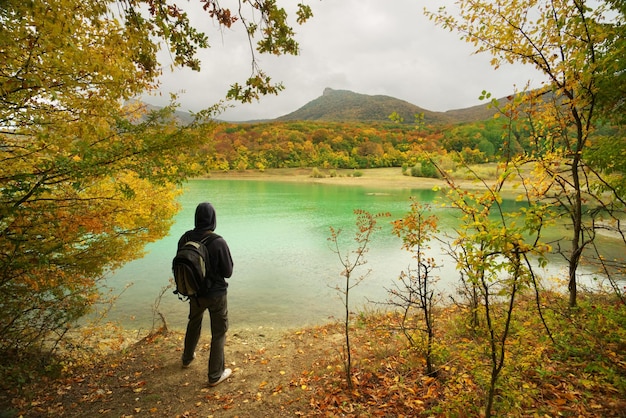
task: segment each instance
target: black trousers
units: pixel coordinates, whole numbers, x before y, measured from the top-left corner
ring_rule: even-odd
[[[228,326],[227,295],[217,297],[203,297],[189,300],[189,305],[190,309],[185,339],[182,360],[186,362],[192,359],[201,334],[202,323],[205,310],[209,310],[211,329],[211,342],[209,359],[208,364],[208,379],[210,383],[219,380],[225,368],[224,348]]]

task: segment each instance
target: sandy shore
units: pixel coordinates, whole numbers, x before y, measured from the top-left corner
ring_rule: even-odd
[[[385,168],[350,170],[332,170],[337,174],[331,178],[330,171],[320,170],[325,177],[312,177],[312,169],[302,169],[290,168],[288,169],[269,169],[262,172],[256,170],[221,172],[212,172],[210,178],[215,179],[269,180],[274,181],[300,182],[354,186],[419,189],[431,189],[436,186],[445,187],[446,183],[442,180],[429,178],[414,177],[402,174],[401,168]],[[480,188],[479,183],[464,181],[463,187]],[[360,172],[361,176],[355,176],[355,172]]]

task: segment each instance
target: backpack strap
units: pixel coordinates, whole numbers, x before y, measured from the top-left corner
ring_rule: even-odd
[[[208,231],[201,237],[200,242],[204,244],[207,248],[208,251],[208,245],[216,239],[222,237],[212,231]]]

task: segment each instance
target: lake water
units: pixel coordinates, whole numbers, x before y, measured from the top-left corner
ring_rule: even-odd
[[[162,287],[167,285],[171,274],[171,261],[180,235],[193,227],[195,206],[202,201],[209,201],[215,206],[217,214],[217,233],[225,238],[230,248],[235,265],[229,288],[229,313],[232,326],[298,327],[326,322],[333,317],[341,317],[343,306],[339,293],[332,287],[343,284],[339,259],[329,246],[329,227],[342,228],[344,252],[354,249],[355,209],[363,209],[373,213],[388,211],[392,213],[392,218],[382,218],[379,225],[383,228],[375,234],[366,259],[369,263],[354,272],[357,276],[371,270],[365,281],[351,292],[352,306],[357,310],[369,299],[384,301],[387,297],[386,290],[410,261],[410,255],[401,249],[401,240],[391,234],[391,220],[403,216],[410,209],[410,195],[430,202],[436,196],[434,191],[403,189],[394,190],[302,183],[211,179],[190,181],[179,200],[182,206],[168,237],[147,246],[147,256],[130,263],[115,273],[107,283],[116,290],[133,283],[118,300],[109,317],[133,328],[151,327],[152,321],[152,307]],[[181,328],[186,325],[187,303],[179,301],[169,290],[162,298],[159,309],[165,316],[170,327]]]
[[[344,254],[357,246],[354,240],[355,220],[354,209],[363,209],[371,213],[390,212],[393,217],[380,219],[381,230],[375,233],[366,258],[367,264],[354,271],[353,278],[371,271],[364,281],[350,292],[351,306],[355,311],[363,308],[369,301],[382,302],[388,299],[387,291],[411,263],[410,253],[401,249],[401,240],[391,233],[391,220],[400,218],[410,210],[410,196],[429,203],[437,196],[435,191],[418,189],[386,189],[307,183],[209,179],[192,181],[187,184],[185,193],[179,199],[182,207],[168,236],[147,246],[147,256],[130,263],[113,274],[107,283],[117,291],[132,283],[122,294],[109,314],[109,318],[121,322],[125,327],[137,329],[151,328],[154,315],[152,308],[161,289],[168,284],[171,274],[171,263],[179,237],[193,226],[195,207],[199,202],[208,201],[215,206],[217,214],[217,233],[223,236],[229,245],[235,265],[229,288],[229,316],[232,328],[253,327],[295,328],[324,323],[333,318],[341,318],[343,310],[342,296],[333,287],[343,285],[342,267],[328,240],[330,226],[343,229],[341,243]],[[161,299],[159,310],[164,314],[170,328],[182,329],[186,324],[188,303],[179,300],[169,289]],[[444,258],[441,249],[433,248],[430,253],[442,267],[434,273],[440,277],[439,287],[450,290],[458,277],[453,262]],[[439,213],[444,216],[443,229],[454,223],[454,212]],[[435,206],[433,210],[450,211]]]

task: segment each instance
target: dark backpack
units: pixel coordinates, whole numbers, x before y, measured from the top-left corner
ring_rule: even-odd
[[[214,233],[210,233],[198,241],[188,241],[181,247],[177,251],[172,263],[172,267],[176,288],[173,293],[178,295],[180,300],[185,300],[181,296],[188,298],[194,298],[204,294],[211,284],[210,273],[210,263],[207,245],[220,236]]]

